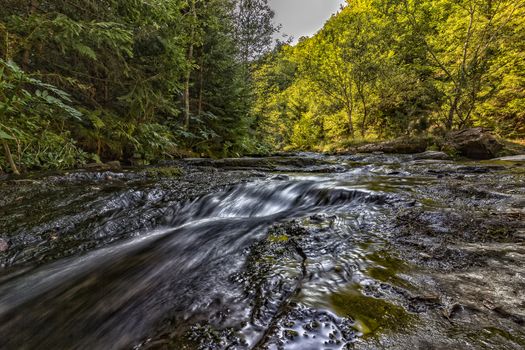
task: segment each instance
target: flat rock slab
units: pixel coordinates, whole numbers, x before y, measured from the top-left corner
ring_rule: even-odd
[[[502,157],[498,158],[497,158],[493,160],[507,161],[524,162],[525,162],[525,155],[517,155],[515,156]]]
[[[414,154],[412,158],[415,160],[450,160],[451,158],[449,155],[443,152],[437,151],[427,151],[422,153]]]

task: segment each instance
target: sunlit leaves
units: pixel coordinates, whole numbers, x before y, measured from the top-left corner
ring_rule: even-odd
[[[257,111],[270,134],[280,133],[272,138],[285,140],[285,144],[304,149],[323,149],[323,145],[341,142],[341,136],[352,137],[350,125],[360,131],[361,137],[382,138],[420,132],[427,128],[461,128],[477,125],[488,126],[508,136],[517,137],[525,135],[524,103],[525,59],[524,34],[525,0],[440,0],[436,1],[396,0],[357,1],[350,1],[342,11],[327,22],[322,30],[313,37],[303,40],[294,47],[285,47],[270,56],[271,61],[261,66],[257,75],[259,95]],[[287,62],[293,62],[298,69],[280,84],[276,78],[276,67],[283,66]],[[305,86],[316,93],[298,93]]]

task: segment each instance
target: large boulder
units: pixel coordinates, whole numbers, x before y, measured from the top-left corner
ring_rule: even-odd
[[[486,129],[480,127],[476,128],[473,128],[452,132],[447,135],[447,142],[445,147],[449,149],[451,148],[461,155],[473,159],[491,159],[497,156],[498,152],[503,149],[503,145]]]

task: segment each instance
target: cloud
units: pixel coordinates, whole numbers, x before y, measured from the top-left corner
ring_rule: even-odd
[[[337,12],[342,4],[346,3],[346,0],[269,0],[270,4],[276,13],[275,22],[283,25],[281,33],[293,36],[296,42],[302,36],[310,36],[316,33],[332,15]]]

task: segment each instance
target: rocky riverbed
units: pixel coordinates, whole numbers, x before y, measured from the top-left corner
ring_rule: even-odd
[[[452,161],[442,154],[430,153],[415,155],[366,154],[331,156],[300,154],[275,157],[214,160],[192,159],[150,168],[44,174],[0,181],[0,349],[91,349],[95,348],[162,349],[523,349],[525,342],[525,165],[520,158],[488,161]]]

